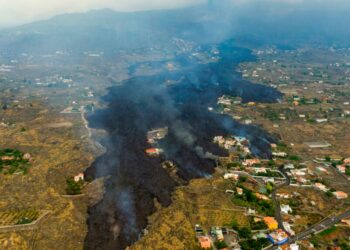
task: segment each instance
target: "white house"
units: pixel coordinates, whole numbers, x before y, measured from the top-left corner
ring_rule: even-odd
[[[281,207],[281,212],[285,214],[293,213],[292,212],[292,208],[287,204],[288,205],[281,204],[280,209]]]
[[[79,173],[78,175],[74,176],[74,180],[75,182],[84,181],[84,173]]]

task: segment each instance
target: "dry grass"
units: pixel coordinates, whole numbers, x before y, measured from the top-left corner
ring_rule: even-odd
[[[82,141],[79,137],[85,133],[81,126],[65,126],[69,124],[79,124],[81,116],[64,116],[49,107],[44,107],[38,102],[33,104],[33,108],[13,111],[9,110],[2,114],[6,119],[18,121],[13,127],[0,127],[1,147],[17,148],[23,152],[28,152],[32,155],[34,160],[28,174],[24,175],[0,175],[0,211],[11,211],[15,210],[24,211],[29,209],[38,210],[49,210],[53,213],[37,226],[37,230],[12,233],[0,234],[0,249],[82,249],[84,237],[87,231],[86,224],[86,202],[82,200],[76,202],[61,196],[64,192],[65,186],[65,179],[85,169],[93,159],[92,153],[85,150],[86,141]],[[52,122],[57,120],[61,126],[51,126]],[[22,126],[27,131],[21,132]]]
[[[225,194],[225,190],[219,189],[228,185],[222,178],[216,176],[211,179],[207,180],[206,179],[194,180],[187,186],[177,189],[173,196],[173,202],[168,208],[159,208],[157,212],[149,218],[150,223],[148,235],[143,238],[135,245],[131,247],[132,250],[151,249],[195,249],[197,245],[194,229],[194,224],[200,224],[207,231],[210,226],[221,225],[229,225],[235,218],[242,226],[249,222],[242,212],[237,209],[232,203],[229,195]]]

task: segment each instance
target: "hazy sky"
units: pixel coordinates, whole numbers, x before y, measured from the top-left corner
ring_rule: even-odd
[[[109,8],[120,11],[132,11],[156,9],[174,8],[203,3],[207,2],[209,0],[0,0],[0,27],[12,26],[29,22],[48,18],[59,14],[77,12],[82,12],[94,9],[98,9]],[[296,5],[311,2],[319,4],[329,2],[329,0],[212,0],[220,2],[222,1],[231,2],[237,4],[250,4],[283,3],[289,5]],[[340,2],[349,2],[350,0],[331,0],[332,5],[336,5]]]
[[[15,25],[51,17],[58,14],[76,12],[80,12],[95,9],[109,8],[121,11],[131,11],[181,7],[193,4],[204,3],[207,0],[0,0],[0,26],[4,26]]]

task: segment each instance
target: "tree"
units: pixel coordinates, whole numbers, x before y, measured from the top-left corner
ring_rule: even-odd
[[[347,168],[345,171],[345,174],[350,176],[350,169]]]
[[[222,249],[227,247],[227,244],[223,241],[219,241],[215,242],[215,244],[218,249]]]
[[[236,167],[239,167],[241,165],[239,163],[235,162],[230,162],[232,163],[229,163],[225,166],[229,169],[234,168]]]
[[[273,184],[269,182],[268,182],[266,186],[267,193],[270,194],[272,193],[273,189]]]
[[[67,179],[66,182],[67,185],[66,190],[69,195],[74,195],[81,194],[82,184],[81,182],[75,182],[74,179],[70,178],[71,179]]]
[[[255,202],[257,199],[255,195],[251,190],[245,189],[244,188],[244,193],[247,201],[250,202]]]
[[[231,225],[232,229],[237,230],[239,226],[239,224],[236,219],[233,219],[231,223]]]
[[[23,217],[19,219],[16,223],[18,225],[28,224],[32,222],[33,222],[33,220],[27,217]]]
[[[245,176],[240,176],[239,178],[239,182],[246,182],[247,181],[247,177]]]
[[[295,155],[291,155],[289,158],[290,160],[295,161],[299,161],[300,159],[300,157]]]
[[[269,244],[268,240],[266,238],[262,238],[260,239],[256,239],[258,240],[251,239],[244,241],[240,242],[240,243],[242,250],[258,250],[262,249]]]
[[[271,167],[275,167],[276,165],[275,161],[273,160],[269,160],[268,165]]]
[[[250,228],[246,227],[244,227],[238,230],[239,237],[246,239],[250,239],[252,237],[252,233]]]
[[[325,196],[332,197],[333,195],[333,194],[330,190],[325,193],[327,195]]]

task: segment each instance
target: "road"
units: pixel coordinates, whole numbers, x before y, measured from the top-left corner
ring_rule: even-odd
[[[275,206],[275,217],[278,223],[279,227],[285,231],[286,231],[283,225],[283,220],[280,207],[280,204],[276,196],[277,190],[283,187],[291,185],[290,184],[290,179],[289,177],[284,170],[283,167],[280,167],[279,170],[284,176],[286,179],[287,180],[283,183],[275,187],[271,195],[272,197],[273,202]]]
[[[339,215],[327,217],[321,221],[319,223],[315,224],[304,231],[290,238],[288,242],[290,244],[294,243],[299,240],[303,239],[309,236],[314,233],[318,233],[340,222],[341,220],[346,218],[350,216],[350,210],[349,210]],[[266,248],[266,250],[269,250],[278,249],[278,246],[273,246]]]

